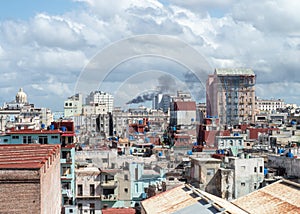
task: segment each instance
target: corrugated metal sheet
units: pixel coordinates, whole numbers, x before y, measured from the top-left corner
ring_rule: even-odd
[[[219,69],[215,69],[215,73],[218,75],[255,75],[252,69],[248,68],[217,68]]]
[[[180,185],[180,186],[152,197],[141,202],[143,209],[146,213],[156,214],[179,213],[216,213],[215,211],[219,212],[228,213],[245,214],[246,212],[229,202],[225,200],[202,191],[197,189],[195,190],[184,185]],[[200,194],[195,194],[195,191],[199,193]]]
[[[274,183],[256,191],[251,193],[236,200],[233,203],[250,213],[262,213],[266,214],[283,213],[300,213],[300,186],[299,184],[284,180]]]

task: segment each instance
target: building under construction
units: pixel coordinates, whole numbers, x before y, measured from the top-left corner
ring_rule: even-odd
[[[255,82],[256,76],[252,69],[238,68],[230,69],[215,69],[215,73],[209,76],[206,84],[207,98],[206,96],[207,106],[207,117],[218,117],[221,124],[232,125],[254,122],[255,106]]]

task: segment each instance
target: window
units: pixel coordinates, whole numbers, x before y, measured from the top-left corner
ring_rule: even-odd
[[[69,209],[69,213],[73,213],[73,209]]]
[[[19,136],[12,136],[12,139],[19,139]]]
[[[128,193],[128,188],[124,188],[124,192],[127,193]]]
[[[95,196],[95,185],[94,184],[90,184],[90,196]]]
[[[58,139],[58,136],[51,136],[52,139]]]
[[[245,166],[241,166],[241,170],[245,171],[244,170],[247,168]]]
[[[78,184],[77,187],[77,194],[78,196],[82,196],[83,194],[83,188],[82,184]],[[79,206],[79,205],[78,204],[78,206]]]
[[[254,167],[254,172],[257,172],[257,167]]]
[[[128,180],[128,175],[126,173],[124,176],[124,180]]]
[[[263,167],[261,165],[260,167],[260,173],[264,172],[263,171]]]
[[[8,142],[8,139],[5,139],[2,141],[7,142]]]
[[[47,136],[39,136],[39,144],[48,144],[48,140]]]
[[[215,173],[215,169],[211,168],[208,168],[207,171],[207,176],[213,176]]]
[[[68,103],[65,103],[65,106],[68,106]]]
[[[135,180],[138,180],[139,179],[138,174],[138,168],[136,166],[135,171]]]
[[[94,203],[90,203],[90,214],[95,214],[95,204]]]
[[[80,202],[78,205],[79,214],[82,214],[82,204]]]
[[[243,181],[241,184],[242,187],[245,187],[245,183]]]
[[[28,144],[32,143],[32,141],[31,136],[23,136],[23,144]]]

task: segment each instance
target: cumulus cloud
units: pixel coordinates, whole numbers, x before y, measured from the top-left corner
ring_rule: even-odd
[[[1,100],[11,100],[18,88],[22,87],[30,93],[31,101],[43,104],[41,97],[45,99],[45,105],[57,110],[61,109],[60,103],[74,92],[75,84],[82,70],[94,56],[113,43],[138,34],[161,34],[173,36],[192,46],[209,62],[212,68],[221,67],[251,67],[257,75],[257,95],[264,98],[272,97],[286,99],[287,102],[298,102],[296,90],[284,89],[289,86],[298,87],[299,79],[298,70],[300,66],[299,58],[300,44],[300,20],[298,16],[300,5],[296,0],[287,2],[282,0],[253,2],[249,0],[238,2],[231,0],[218,1],[198,0],[185,1],[153,0],[115,0],[113,6],[111,2],[104,0],[74,0],[74,4],[80,3],[77,8],[62,14],[52,14],[41,12],[25,20],[0,20],[0,68],[2,77],[0,91],[2,95]],[[129,69],[135,71],[141,69],[168,70],[168,64],[158,67],[154,64],[159,62],[149,58],[147,62],[153,66],[143,67],[146,61],[140,60],[123,66],[123,70]],[[130,81],[130,86],[118,93],[123,94],[129,89],[133,96],[144,90],[145,84]],[[125,81],[128,76],[123,76],[118,68],[107,79],[113,86],[115,79],[120,82]],[[170,66],[176,77],[181,72],[183,77],[187,70],[183,70],[178,66]],[[133,98],[125,96],[124,103]],[[168,49],[174,49],[170,42]],[[149,78],[148,86],[153,85]],[[105,89],[109,90],[111,86],[107,85]],[[55,104],[50,99],[56,100]],[[150,48],[145,44],[144,48]],[[273,86],[277,90],[271,90]]]

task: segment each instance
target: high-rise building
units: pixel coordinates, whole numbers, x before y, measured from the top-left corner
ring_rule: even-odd
[[[207,117],[218,117],[220,120],[220,124],[234,125],[238,124],[254,122],[255,108],[255,82],[256,76],[252,69],[235,68],[231,69],[230,68],[226,69],[215,69],[215,73],[209,76],[206,84],[207,98],[206,96],[207,110]]]
[[[82,94],[75,94],[67,99],[64,103],[64,117],[66,118],[74,116],[78,116],[78,115],[82,114]]]
[[[101,105],[105,104],[106,106],[107,112],[112,112],[114,103],[114,99],[112,95],[105,92],[99,91],[93,91],[95,92],[91,92],[86,98],[86,105],[90,105],[92,106],[97,105],[95,104]]]
[[[170,104],[172,99],[170,95],[168,94],[159,94],[155,95],[155,96],[153,100],[153,109],[158,109],[156,110],[160,109],[165,113],[167,113],[168,112],[170,108]]]

